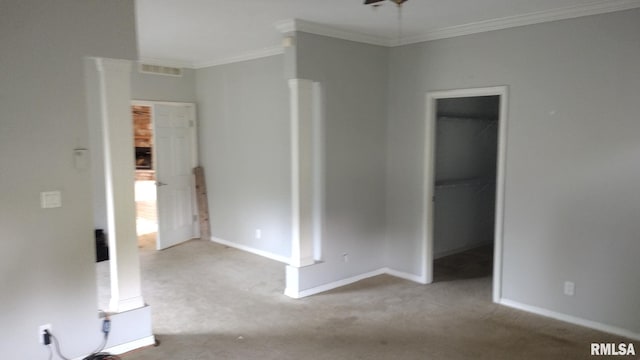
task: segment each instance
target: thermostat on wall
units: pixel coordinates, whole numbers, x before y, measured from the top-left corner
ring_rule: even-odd
[[[50,191],[46,192],[41,192],[41,208],[55,208],[62,207],[61,198],[61,192],[59,191]]]

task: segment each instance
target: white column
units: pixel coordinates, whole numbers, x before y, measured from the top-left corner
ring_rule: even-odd
[[[314,110],[313,101],[313,81],[303,79],[289,79],[290,94],[291,126],[291,160],[292,182],[292,243],[291,266],[300,267],[314,264],[314,216],[313,199],[314,195],[313,182],[313,150],[314,146],[313,137],[313,114]]]
[[[140,267],[137,243],[136,225],[135,220],[136,216],[134,192],[135,175],[133,141],[133,126],[131,114],[131,92],[130,87],[131,61],[96,58],[95,63],[97,75],[100,115],[102,127],[107,210],[111,281],[110,312],[123,312],[145,306],[141,293]]]

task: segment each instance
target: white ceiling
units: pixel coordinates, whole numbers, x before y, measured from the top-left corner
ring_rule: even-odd
[[[301,30],[371,43],[390,46],[398,44],[398,11],[394,4],[387,1],[384,6],[376,8],[363,5],[363,0],[136,0],[137,21],[140,58],[145,61],[163,64],[190,67],[201,67],[280,52],[281,34],[275,26],[279,23],[284,28]],[[402,43],[409,43],[554,20],[640,7],[640,0],[409,0],[402,7]],[[299,19],[293,26],[291,19]]]

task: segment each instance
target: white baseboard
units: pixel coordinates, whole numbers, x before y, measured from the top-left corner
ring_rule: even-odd
[[[501,299],[498,303],[505,306],[524,311],[547,317],[573,324],[582,326],[608,333],[624,337],[635,340],[640,341],[640,333],[635,333],[629,330],[601,323],[577,317],[556,312],[542,308],[524,304],[514,301],[506,299]]]
[[[383,274],[385,273],[385,269],[381,268],[373,271],[361,274],[344,279],[303,290],[297,291],[287,288],[284,293],[286,295],[295,299],[303,298],[309,296],[324,292],[347,285],[351,284],[364,279]]]
[[[125,353],[137,349],[155,344],[155,336],[152,335],[147,337],[130,342],[118,345],[105,349],[105,351],[116,355]]]
[[[427,283],[424,275],[418,275],[405,272],[389,268],[385,268],[385,273],[391,276],[411,281],[422,284],[426,284]]]
[[[289,288],[285,288],[284,293],[285,296],[295,299],[299,299],[301,298],[300,293],[293,290]]]
[[[286,288],[284,292],[285,295],[294,299],[298,299],[324,292],[344,286],[372,277],[384,274],[423,284],[425,283],[424,277],[417,275],[403,272],[385,267],[372,271],[347,278],[300,291],[295,291],[294,289]]]
[[[248,246],[232,242],[215,237],[211,237],[211,241],[227,246],[258,255],[264,257],[280,262],[287,264],[290,264],[290,259],[284,256],[261,250]]]
[[[152,335],[147,337],[136,340],[104,349],[103,352],[112,353],[110,354],[118,355],[144,347],[156,344],[155,343],[155,336]],[[81,360],[85,358],[85,356],[80,357],[72,359],[74,360]]]

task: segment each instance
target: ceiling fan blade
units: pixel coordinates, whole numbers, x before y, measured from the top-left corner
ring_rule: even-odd
[[[377,6],[382,4],[379,3],[386,1],[384,0],[365,0],[364,3],[366,5],[372,5]],[[392,2],[398,5],[402,5],[403,3],[407,1],[408,0],[389,0]]]

